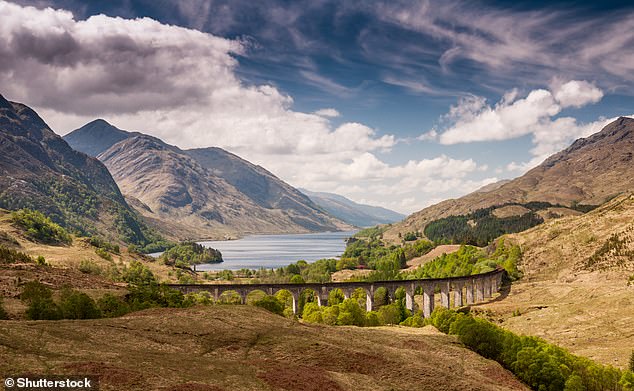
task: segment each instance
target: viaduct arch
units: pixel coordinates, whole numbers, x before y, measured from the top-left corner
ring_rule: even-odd
[[[374,292],[379,288],[385,288],[393,299],[396,289],[403,287],[406,293],[406,308],[411,311],[415,309],[414,296],[416,291],[421,288],[423,295],[423,311],[424,317],[429,317],[434,309],[436,291],[440,293],[440,304],[446,308],[459,307],[485,301],[500,289],[503,274],[507,272],[503,269],[499,268],[490,272],[470,276],[429,279],[401,280],[395,281],[306,283],[262,284],[167,284],[171,288],[179,290],[185,294],[205,291],[211,293],[216,301],[224,292],[235,291],[240,295],[242,304],[246,304],[247,295],[254,291],[262,291],[268,294],[272,295],[281,290],[288,290],[293,296],[293,312],[297,314],[297,306],[301,292],[307,289],[311,289],[316,293],[318,306],[327,305],[329,293],[335,289],[340,289],[348,299],[356,289],[361,288],[366,292],[366,310],[370,312],[373,308]]]

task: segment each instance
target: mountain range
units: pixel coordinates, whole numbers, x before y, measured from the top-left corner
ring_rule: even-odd
[[[132,243],[143,244],[149,241],[149,230],[128,205],[108,170],[99,160],[74,150],[59,136],[30,108],[22,104],[8,101],[0,95],[0,207],[7,209],[29,208],[43,212],[53,220],[81,234],[98,234]]]
[[[105,164],[132,206],[154,226],[167,236],[176,239],[210,237],[230,237],[250,233],[277,233],[331,231],[351,228],[349,225],[329,215],[305,195],[266,170],[220,148],[205,148],[186,150],[170,145],[155,137],[119,129],[102,120],[96,120],[68,134],[64,138],[73,148],[96,157]]]
[[[299,190],[307,195],[313,202],[321,207],[333,216],[341,220],[358,227],[368,227],[383,224],[388,224],[400,221],[407,216],[385,208],[357,203],[340,195],[326,192],[314,192],[304,189]]]
[[[467,214],[476,210],[512,203],[521,204],[534,201],[541,201],[570,208],[576,205],[599,205],[620,194],[634,189],[634,118],[621,117],[604,127],[601,131],[586,138],[578,139],[568,148],[551,156],[542,163],[518,178],[489,186],[460,198],[446,200],[426,208],[409,216],[403,221],[390,228],[383,236],[389,240],[398,241],[398,234],[415,231],[422,232],[427,224],[442,217]]]

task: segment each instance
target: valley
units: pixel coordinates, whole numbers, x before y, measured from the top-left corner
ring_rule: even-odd
[[[394,2],[168,0],[154,1],[0,0],[0,381],[10,390],[15,377],[94,375],[101,390],[213,391],[434,390],[634,391],[634,35],[634,5],[628,3],[412,1]]]

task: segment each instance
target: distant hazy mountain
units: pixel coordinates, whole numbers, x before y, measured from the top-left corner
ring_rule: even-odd
[[[482,189],[460,198],[447,200],[426,208],[409,216],[384,235],[390,238],[396,238],[398,233],[421,230],[430,222],[443,217],[466,214],[475,210],[512,202],[521,203],[540,201],[570,206],[574,203],[596,205],[601,204],[615,195],[634,190],[634,118],[621,117],[590,137],[577,140],[568,148],[551,156],[541,164],[514,180]]]
[[[74,150],[59,136],[52,131],[48,126],[33,110],[22,104],[7,101],[0,95],[0,207],[12,210],[26,207],[41,211],[62,225],[88,234],[101,233],[133,243],[144,243],[146,239],[144,231],[145,227],[127,204],[113,179],[107,169],[99,160]]]
[[[393,211],[385,208],[361,204],[357,203],[342,196],[335,194],[323,192],[314,192],[303,189],[299,189],[305,194],[314,202],[333,216],[349,224],[359,227],[368,227],[383,224],[393,223],[401,220],[407,216]]]
[[[261,167],[252,164],[220,148],[209,148],[185,150],[167,144],[155,137],[120,130],[102,120],[97,120],[65,136],[73,146],[87,153],[102,151],[97,157],[107,166],[121,189],[134,207],[167,235],[178,238],[191,237],[216,237],[248,233],[279,233],[324,231],[350,228],[346,224],[328,215],[303,194]]]

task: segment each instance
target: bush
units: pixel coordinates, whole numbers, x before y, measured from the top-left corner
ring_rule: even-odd
[[[25,230],[26,236],[33,240],[50,244],[69,244],[73,241],[66,230],[39,212],[28,209],[22,209],[11,213],[13,223]]]
[[[423,317],[420,313],[418,313],[406,318],[402,323],[401,321],[400,325],[410,327],[421,327],[425,326],[425,321]]]
[[[32,320],[57,320],[62,319],[62,313],[58,306],[51,298],[47,299],[40,299],[32,301],[27,308],[26,314],[27,319]]]
[[[96,248],[95,251],[96,254],[102,258],[111,262],[113,261],[113,259],[110,253],[106,250],[102,248]]]
[[[62,292],[59,306],[63,319],[92,319],[101,318],[102,314],[95,301],[86,294],[65,287]]]
[[[134,286],[157,284],[157,280],[151,271],[142,263],[138,261],[132,261],[129,267],[124,267],[121,273],[121,279],[131,285]]]
[[[102,249],[108,252],[112,252],[113,253],[118,254],[120,253],[120,249],[119,245],[114,245],[111,243],[101,238],[97,237],[91,237],[90,240],[90,244],[95,247]]]
[[[13,263],[32,263],[33,261],[32,257],[24,253],[11,249],[9,249],[1,245],[0,246],[0,263],[10,264]]]
[[[107,293],[103,296],[97,301],[97,306],[101,312],[102,316],[105,317],[110,318],[122,316],[130,312],[130,307],[123,299],[112,294]]]
[[[96,263],[90,260],[81,260],[78,270],[83,273],[87,274],[100,275],[103,273],[103,269]]]
[[[48,265],[44,256],[40,255],[39,255],[36,260],[37,265],[43,266],[47,266]]]
[[[267,295],[262,298],[254,302],[255,306],[265,309],[273,313],[283,316],[284,310],[284,306],[275,296]]]
[[[52,291],[43,284],[38,281],[32,281],[30,282],[26,283],[20,296],[21,300],[28,304],[26,313],[27,319],[34,320],[54,320],[62,318],[62,314],[59,308],[52,298]]]

